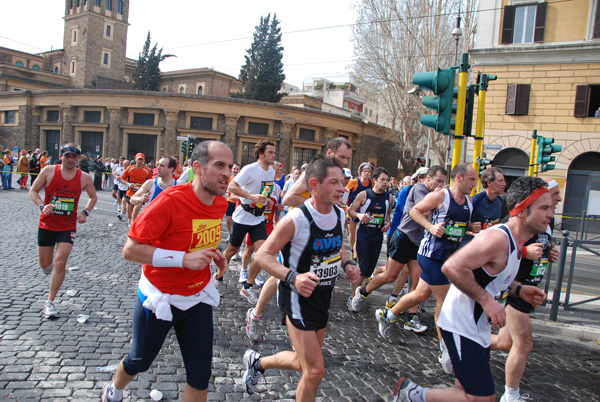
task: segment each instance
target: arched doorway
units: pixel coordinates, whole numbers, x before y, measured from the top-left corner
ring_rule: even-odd
[[[529,154],[518,148],[506,148],[497,153],[491,163],[492,166],[501,168],[507,183],[506,190],[507,192],[513,181],[520,177],[526,176],[528,174],[529,164]]]
[[[584,213],[587,215],[600,216],[600,152],[586,152],[576,157],[570,164],[567,175],[563,213],[563,219],[562,228],[568,230],[577,231],[581,231],[581,219],[571,219],[577,217],[581,217]],[[586,223],[586,231],[590,233],[600,233],[600,221],[594,220],[588,220]]]

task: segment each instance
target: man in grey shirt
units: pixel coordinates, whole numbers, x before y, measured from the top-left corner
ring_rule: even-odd
[[[406,264],[412,280],[412,288],[416,287],[421,270],[417,260],[417,253],[423,234],[423,228],[412,219],[409,213],[412,207],[429,193],[443,187],[448,172],[441,166],[432,166],[427,173],[426,181],[417,184],[411,189],[407,197],[401,223],[388,241],[388,257],[386,270],[375,276],[365,287],[358,288],[352,302],[352,311],[358,311],[370,293],[387,283],[394,282]],[[419,323],[416,313],[418,307],[414,306],[409,311],[413,317],[405,323],[405,329],[421,333],[428,328]]]

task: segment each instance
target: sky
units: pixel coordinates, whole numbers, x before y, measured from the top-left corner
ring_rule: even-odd
[[[148,31],[150,31],[152,44],[163,48],[163,53],[177,55],[162,61],[160,68],[164,71],[207,67],[237,77],[251,43],[253,34],[261,16],[276,13],[280,23],[284,53],[283,60],[287,83],[301,87],[304,80],[312,73],[326,78],[351,71],[353,48],[351,38],[352,24],[356,22],[356,13],[351,0],[308,0],[301,1],[277,0],[232,0],[210,1],[184,0],[130,0],[127,57],[137,59],[143,47]],[[63,48],[65,0],[0,0],[0,15],[4,16],[0,25],[0,46],[31,53]]]

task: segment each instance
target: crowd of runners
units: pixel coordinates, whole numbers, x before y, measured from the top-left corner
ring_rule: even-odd
[[[276,143],[262,140],[254,146],[256,162],[240,167],[226,143],[206,140],[195,147],[186,170],[173,157],[162,157],[152,170],[145,165],[145,156],[139,152],[132,163],[122,158],[112,166],[113,192],[119,220],[127,218],[130,228],[122,257],[143,265],[134,309],[131,351],[120,363],[113,381],[102,389],[102,401],[122,401],[124,388],[139,373],[148,369],[158,354],[171,327],[175,329],[187,375],[183,400],[205,401],[212,370],[213,310],[220,302],[219,285],[232,259],[242,259],[239,294],[246,302],[246,334],[253,344],[262,341],[262,320],[275,320],[286,326],[293,349],[265,357],[252,348],[240,357],[245,369],[243,379],[247,393],[256,393],[261,375],[270,368],[301,371],[295,399],[313,402],[326,369],[321,350],[326,333],[333,289],[342,270],[352,284],[346,307],[355,314],[370,314],[382,337],[390,338],[390,327],[399,322],[404,329],[418,334],[429,330],[420,320],[424,302],[435,296],[435,328],[439,341],[438,357],[443,371],[456,377],[455,387],[428,389],[401,377],[394,391],[394,401],[496,401],[495,390],[489,363],[490,350],[508,351],[502,402],[525,400],[518,389],[532,345],[530,314],[546,297],[538,287],[548,264],[559,256],[552,242],[553,212],[561,197],[557,181],[526,177],[514,181],[507,195],[502,169],[489,167],[480,178],[484,191],[471,197],[478,176],[469,164],[458,164],[449,172],[442,166],[423,167],[402,181],[402,191],[388,170],[362,162],[355,176],[346,166],[353,155],[351,142],[342,137],[329,140],[325,153],[285,174],[283,164],[276,161]],[[77,167],[82,151],[72,142],[60,148],[61,163],[43,168],[28,193],[41,212],[38,235],[38,252],[41,271],[51,278],[43,315],[50,320],[59,317],[54,302],[65,276],[66,263],[75,240],[77,224],[86,222],[98,198],[92,177]],[[370,310],[369,295],[387,283],[395,283],[386,304]],[[264,317],[263,311],[272,298],[282,314],[277,317]],[[387,266],[375,267],[387,240]],[[89,197],[83,210],[77,205],[84,189]],[[226,249],[218,248],[222,238],[228,242]],[[347,237],[351,249],[347,250],[343,244]]]

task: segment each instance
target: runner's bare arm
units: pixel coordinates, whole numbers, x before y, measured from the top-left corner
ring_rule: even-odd
[[[300,205],[305,202],[307,198],[302,195],[308,191],[305,181],[305,175],[303,171],[298,179],[291,188],[287,192],[282,201],[282,205],[290,207],[296,207]]]
[[[148,265],[169,268],[188,268],[194,270],[198,270],[206,268],[212,258],[220,262],[224,258],[220,252],[212,249],[201,249],[190,252],[163,250],[174,255],[184,253],[182,261],[180,265],[154,265],[153,260],[157,248],[151,245],[141,243],[131,238],[128,238],[123,250],[123,257],[127,260]],[[176,258],[172,258],[166,262],[172,262]]]
[[[445,233],[444,222],[435,225],[430,222],[426,216],[428,214],[433,210],[438,209],[443,204],[445,195],[444,192],[433,192],[428,194],[414,206],[409,212],[410,215],[413,220],[432,234],[437,237],[441,237]]]
[[[368,213],[358,213],[358,209],[363,206],[366,201],[367,194],[366,191],[361,191],[356,197],[350,206],[347,211],[349,216],[354,219],[357,219],[363,223],[367,223],[369,221],[370,217]]]
[[[275,256],[294,236],[295,228],[293,220],[289,217],[285,217],[276,225],[274,230],[261,247],[255,256],[255,261],[266,271],[273,276],[282,281],[286,281],[286,279],[291,270],[278,262]],[[310,296],[316,287],[319,280],[318,276],[310,272],[298,274],[295,279],[294,284],[299,294],[305,297]]]
[[[82,172],[81,180],[82,184],[82,189],[84,189],[88,196],[88,200],[84,209],[88,211],[92,211],[97,201],[97,196],[96,191],[93,184],[93,180],[89,174]],[[77,216],[77,223],[85,223],[87,219],[87,215],[82,211]]]
[[[390,218],[391,212],[391,208],[393,200],[393,198],[391,194],[389,194],[389,201],[388,203],[390,207],[387,210],[386,217],[385,215],[384,225],[381,229],[382,232],[386,232],[389,230],[391,223],[391,216]]]
[[[41,197],[39,193],[47,184],[48,178],[53,175],[54,169],[43,169],[41,173],[38,176],[38,177],[31,186],[29,191],[29,195],[33,202],[39,207],[43,206],[43,212],[48,214],[53,213],[54,209],[53,205],[49,204],[44,206],[44,201]]]
[[[249,199],[255,202],[265,204],[268,198],[260,194],[252,194],[242,189],[236,181],[232,180],[229,185],[227,191],[231,193],[244,198]]]
[[[147,180],[137,191],[130,199],[130,204],[135,205],[146,202],[149,200],[149,194],[153,184],[153,180]]]

